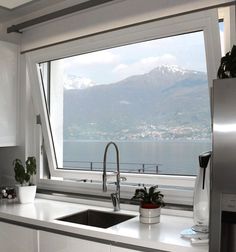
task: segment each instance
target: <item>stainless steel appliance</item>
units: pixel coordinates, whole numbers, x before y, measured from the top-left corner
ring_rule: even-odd
[[[236,195],[234,194],[223,194],[222,197],[222,206],[221,211],[222,209],[221,220],[221,251],[231,252],[231,251],[235,252],[236,250]]]
[[[236,252],[236,78],[231,79],[227,79],[215,80],[213,84],[212,100],[213,122],[213,136],[212,159],[211,171],[210,210],[210,231],[209,252]]]

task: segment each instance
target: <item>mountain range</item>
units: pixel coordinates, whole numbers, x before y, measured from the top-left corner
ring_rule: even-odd
[[[155,68],[145,74],[132,76],[116,83],[96,85],[90,85],[86,88],[74,89],[64,89],[64,140],[112,140],[168,140],[172,139],[189,140],[210,139],[210,107],[207,76],[204,72],[195,71],[183,69],[175,66],[166,66],[162,65]],[[73,77],[71,80],[71,87],[73,87]]]

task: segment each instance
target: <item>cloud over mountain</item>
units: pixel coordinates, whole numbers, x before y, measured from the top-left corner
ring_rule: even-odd
[[[69,90],[70,89],[85,89],[89,87],[91,87],[95,85],[95,82],[88,78],[82,77],[71,75],[68,75],[64,81],[64,88]]]

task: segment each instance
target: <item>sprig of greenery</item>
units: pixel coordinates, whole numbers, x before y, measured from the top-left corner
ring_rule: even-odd
[[[30,186],[31,182],[30,184],[29,182],[32,176],[36,174],[36,161],[35,157],[28,157],[25,163],[26,167],[26,169],[23,165],[20,159],[15,159],[13,162],[14,169],[15,173],[15,180],[21,184],[21,185],[25,184],[29,184]]]
[[[165,206],[164,199],[163,201],[164,196],[161,192],[157,190],[158,186],[159,185],[155,185],[155,186],[150,187],[148,191],[146,187],[140,188],[135,190],[135,193],[133,197],[132,196],[132,200],[138,200],[143,204],[153,204],[157,206],[161,206],[161,207]]]
[[[221,63],[217,74],[219,79],[229,78],[233,78],[236,77],[236,45],[233,45],[232,50],[227,53],[226,54],[225,56],[221,58]]]

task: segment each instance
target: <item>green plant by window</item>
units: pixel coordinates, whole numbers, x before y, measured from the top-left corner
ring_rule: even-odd
[[[23,165],[21,160],[19,159],[15,159],[13,162],[14,169],[15,173],[15,180],[21,184],[22,185],[31,185],[33,184],[29,181],[33,178],[31,177],[36,174],[36,161],[35,157],[28,157],[25,163],[25,166]]]
[[[235,78],[236,76],[236,46],[235,44],[232,48],[232,50],[227,53],[226,54],[225,56],[221,58],[221,63],[217,74],[219,79],[230,78]]]
[[[163,201],[164,195],[159,191],[158,190],[158,185],[157,185],[150,187],[149,190],[145,187],[141,188],[135,190],[135,193],[133,197],[132,196],[132,200],[139,200],[141,205],[141,207],[148,208],[162,207],[165,206],[164,199]]]

